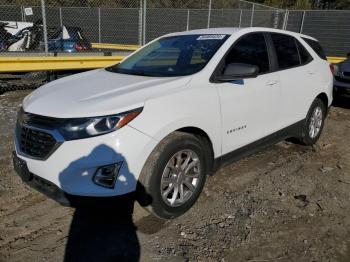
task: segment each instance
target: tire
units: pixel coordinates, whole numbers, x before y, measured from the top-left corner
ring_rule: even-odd
[[[326,105],[318,98],[316,98],[312,104],[308,112],[305,123],[302,129],[301,133],[300,142],[305,145],[314,145],[318,140],[322,132],[326,115]]]
[[[201,139],[191,134],[180,132],[174,132],[162,140],[153,151],[147,160],[145,165],[142,169],[138,183],[137,198],[140,205],[156,216],[163,219],[170,219],[175,218],[183,214],[192,207],[198,198],[202,190],[206,180],[208,157],[206,145]],[[186,166],[186,160],[189,160]],[[185,170],[189,171],[186,174]]]

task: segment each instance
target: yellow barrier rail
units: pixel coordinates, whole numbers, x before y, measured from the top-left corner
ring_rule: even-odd
[[[21,72],[39,71],[58,70],[73,70],[101,68],[110,66],[119,62],[123,59],[123,56],[62,56],[58,57],[0,57],[0,73]]]
[[[135,51],[141,47],[142,46],[136,45],[129,45],[115,44],[97,43],[92,43],[92,48],[101,49],[107,49],[131,51]]]
[[[79,70],[101,68],[107,67],[117,63],[121,61],[125,57],[121,56],[74,56],[44,57],[0,57],[0,73],[5,73],[26,72],[37,71],[60,70]],[[342,57],[328,57],[328,61],[332,63],[338,63],[346,59]]]
[[[331,63],[338,63],[343,61],[347,58],[343,57],[327,57],[327,60]]]

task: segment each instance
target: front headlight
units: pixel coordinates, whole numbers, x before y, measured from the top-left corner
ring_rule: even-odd
[[[108,133],[116,130],[126,125],[136,117],[142,112],[142,108],[137,108],[137,109],[126,112],[120,114],[108,116],[94,117],[85,118],[67,119],[64,123],[59,129],[60,132],[66,140],[70,140],[79,139],[96,136]]]

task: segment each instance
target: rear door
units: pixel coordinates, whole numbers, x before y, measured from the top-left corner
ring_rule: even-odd
[[[243,146],[251,143],[276,131],[278,127],[278,119],[280,104],[280,85],[277,73],[272,72],[269,56],[269,50],[264,33],[251,33],[241,37],[240,39],[236,41],[219,66],[219,72],[215,73],[222,74],[226,64],[235,63],[242,63],[255,65],[259,67],[259,74],[256,78],[244,79],[223,83],[215,83],[219,96],[221,106],[222,124],[222,150],[223,154],[230,152]]]
[[[277,33],[271,33],[270,35],[275,51],[279,77],[281,81],[282,106],[281,109],[281,128],[291,125],[305,118],[309,108],[314,98],[314,86],[320,81],[316,79],[317,73],[312,63],[313,59],[303,45],[294,37],[289,35]]]

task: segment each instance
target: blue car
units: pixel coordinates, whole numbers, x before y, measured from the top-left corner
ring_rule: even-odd
[[[342,96],[346,96],[350,97],[350,53],[347,54],[347,59],[341,63],[335,64],[332,65],[332,69],[334,77],[334,95],[335,97]]]
[[[58,52],[74,53],[86,51],[91,50],[91,44],[84,36],[81,29],[78,27],[68,27],[64,26],[58,30],[48,28],[48,48],[49,52]],[[9,40],[9,46],[17,42],[23,38],[26,38],[27,43],[24,45],[26,46],[24,51],[43,51],[43,32],[41,24],[35,24],[31,27],[27,27],[21,30]],[[24,47],[23,49],[18,51],[23,51]]]
[[[81,29],[78,27],[67,27],[63,26],[62,29],[57,32],[50,37],[48,41],[48,47],[49,51],[54,52],[64,52],[73,53],[86,51],[91,50],[91,46],[90,42],[86,39],[82,33]]]

